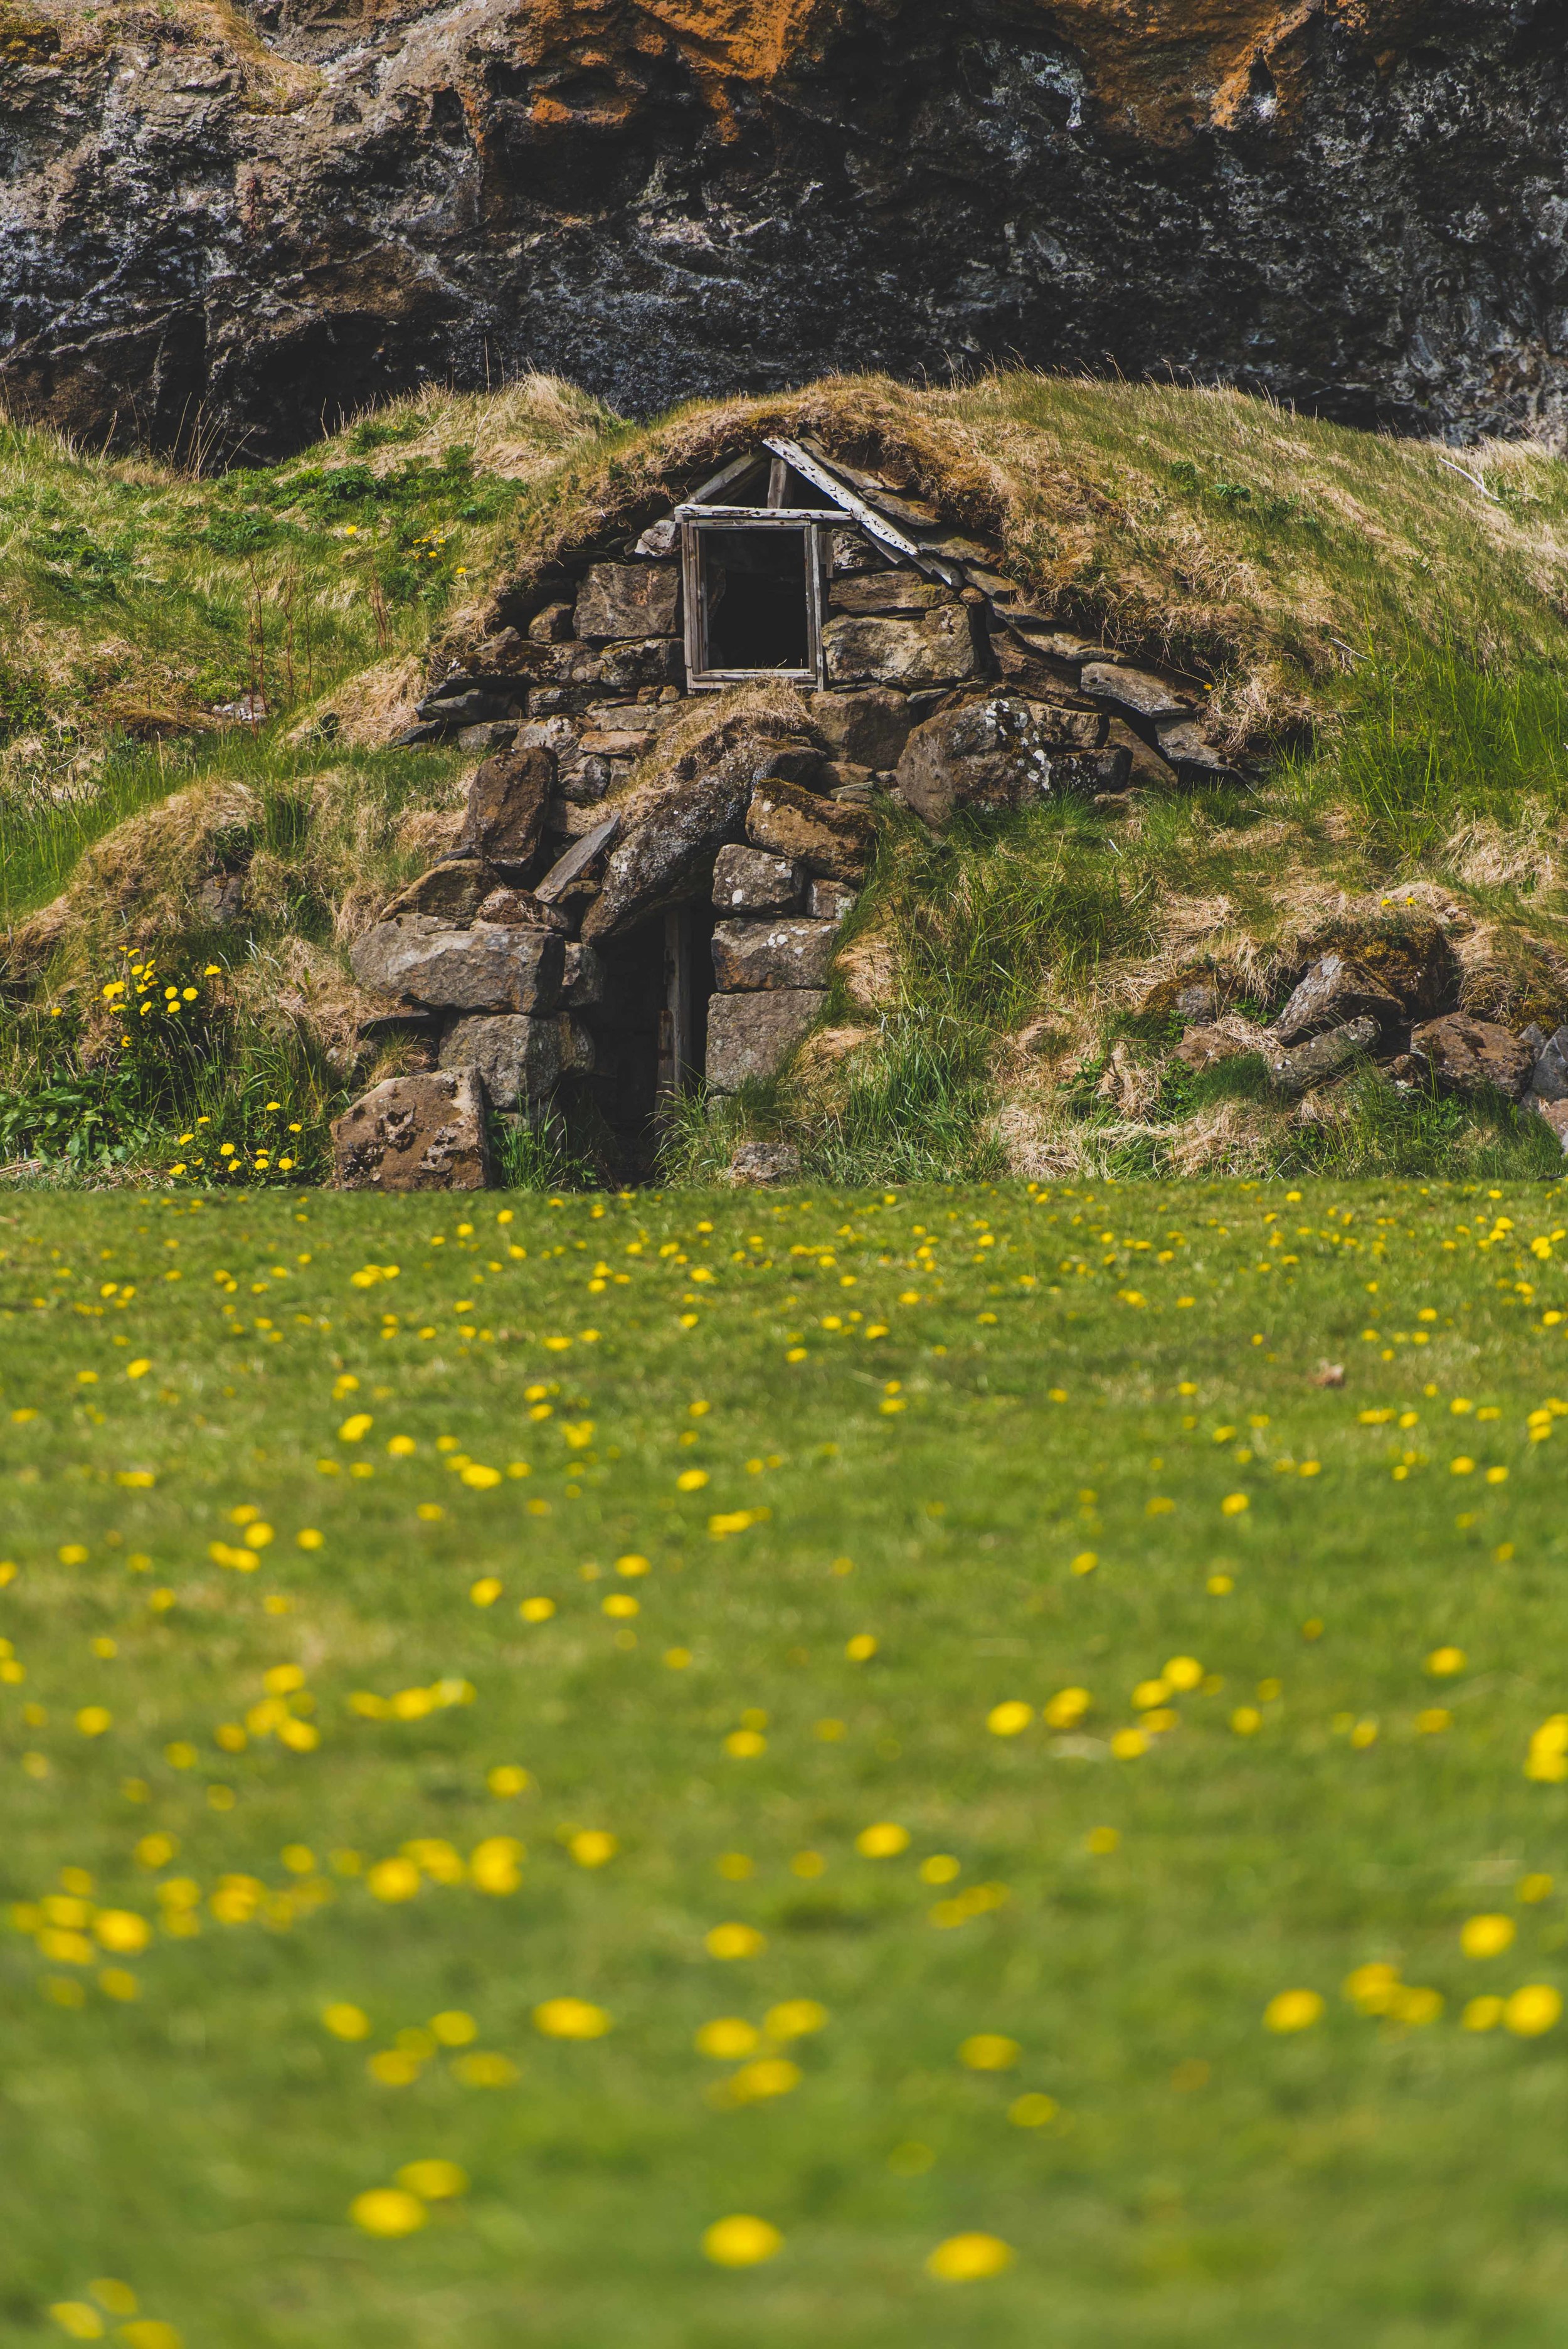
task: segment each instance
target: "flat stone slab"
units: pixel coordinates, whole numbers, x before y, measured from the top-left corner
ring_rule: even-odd
[[[906,617],[843,616],[830,620],[823,630],[827,674],[830,684],[853,684],[861,681],[905,686],[954,684],[974,676],[979,667],[967,605],[955,603]]]
[[[547,1013],[559,1000],[564,964],[563,940],[557,932],[478,922],[460,929],[418,915],[404,915],[375,926],[351,950],[350,964],[361,986],[397,1000],[462,1011]]]
[[[474,1071],[465,1069],[409,1075],[392,1079],[372,1089],[334,1123],[335,1179],[338,1188],[399,1192],[487,1188],[491,1174],[486,1131],[484,1096]]]
[[[1147,719],[1176,718],[1190,715],[1199,698],[1193,692],[1182,693],[1153,673],[1099,660],[1087,661],[1080,673],[1081,690],[1116,704]]]
[[[753,845],[799,862],[812,877],[857,884],[863,878],[876,844],[876,825],[869,812],[851,803],[827,801],[797,783],[766,781],[755,786],[746,821],[747,836]]]
[[[835,922],[785,916],[770,920],[727,921],[716,924],[711,945],[717,988],[726,992],[825,987],[839,930]]]
[[[775,1075],[819,1017],[828,1000],[825,989],[794,989],[713,996],[707,1006],[707,1079],[715,1091],[732,1092],[747,1081],[769,1079]]]
[[[675,634],[676,626],[679,593],[679,568],[673,564],[600,562],[590,566],[576,597],[575,629],[580,639],[641,639]]]

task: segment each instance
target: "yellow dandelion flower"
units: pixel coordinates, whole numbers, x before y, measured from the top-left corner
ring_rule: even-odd
[[[782,2247],[783,2236],[771,2223],[751,2214],[732,2214],[710,2225],[702,2237],[703,2254],[713,2263],[736,2269],[751,2266],[773,2258]]]
[[[945,2240],[930,2253],[924,2264],[929,2274],[943,2282],[963,2282],[981,2280],[998,2274],[1011,2265],[1016,2255],[1011,2247],[996,2236],[978,2231],[961,2234]]]
[[[395,2188],[373,2189],[357,2196],[350,2207],[350,2218],[366,2232],[377,2237],[391,2239],[409,2235],[427,2224],[428,2211],[426,2204],[412,2192]]]

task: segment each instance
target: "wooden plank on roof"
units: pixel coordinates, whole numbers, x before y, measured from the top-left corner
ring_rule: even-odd
[[[717,501],[720,492],[737,483],[749,473],[759,469],[763,460],[755,450],[735,460],[682,501],[686,504],[707,504]]]
[[[774,455],[783,458],[797,472],[828,495],[840,509],[859,523],[873,538],[912,561],[923,562],[922,549],[796,442],[768,438],[764,444]]]
[[[720,523],[764,528],[778,525],[799,527],[805,523],[830,521],[833,518],[824,508],[770,508],[744,505],[717,505],[698,506],[683,504],[676,509],[674,518],[677,522]]]

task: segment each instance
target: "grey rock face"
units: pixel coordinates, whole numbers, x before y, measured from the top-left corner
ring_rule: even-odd
[[[837,935],[836,923],[784,917],[773,920],[721,922],[716,926],[711,945],[717,987],[727,991],[824,987],[830,965]]]
[[[1538,1098],[1537,1104],[1539,1112],[1560,1140],[1564,1155],[1568,1157],[1568,1100],[1548,1101]]]
[[[622,826],[618,812],[604,819],[589,833],[573,843],[539,881],[535,893],[547,905],[554,906],[595,886]]]
[[[1123,720],[1111,718],[1107,727],[1106,748],[1126,750],[1130,761],[1130,781],[1132,785],[1144,788],[1165,788],[1174,786],[1178,780],[1175,769],[1161,753],[1150,747]]]
[[[822,631],[829,682],[848,685],[865,680],[908,687],[959,683],[976,674],[978,663],[967,606],[953,602],[926,613],[902,617],[842,617],[830,620]]]
[[[487,858],[509,880],[525,882],[531,878],[541,848],[547,806],[556,776],[556,761],[550,750],[540,746],[510,750],[484,761],[470,782],[463,828],[458,844],[459,852]]]
[[[504,926],[556,930],[563,935],[570,932],[571,918],[557,906],[548,905],[533,892],[510,885],[492,889],[478,905],[476,919]]]
[[[333,1125],[335,1183],[338,1188],[387,1191],[467,1190],[487,1187],[490,1178],[483,1095],[472,1069],[389,1079],[363,1096]]]
[[[1366,1016],[1327,1030],[1290,1050],[1265,1050],[1265,1059],[1271,1079],[1284,1092],[1301,1095],[1342,1071],[1376,1042],[1378,1033],[1377,1021]]]
[[[757,785],[746,819],[747,838],[754,844],[787,859],[798,860],[813,877],[856,884],[863,878],[877,839],[873,818],[866,811],[852,804],[824,800],[796,784],[769,781]]]
[[[799,907],[804,877],[803,867],[794,859],[779,856],[738,843],[720,848],[715,865],[711,902],[716,908],[731,913],[768,914],[795,911]]]
[[[639,640],[673,635],[676,625],[680,574],[675,564],[602,563],[592,564],[579,591],[575,609],[575,627],[578,637]]]
[[[492,868],[477,857],[455,857],[439,864],[421,874],[387,905],[383,919],[391,920],[402,915],[418,915],[449,925],[471,922],[484,899],[495,891],[497,875]]]
[[[455,1019],[442,1040],[439,1065],[443,1071],[474,1071],[481,1080],[490,1103],[499,1110],[512,1110],[544,1098],[559,1080],[562,1064],[562,1040],[558,1019],[512,1015],[482,1015]]]
[[[1410,1035],[1411,1057],[1430,1071],[1442,1090],[1470,1098],[1490,1087],[1517,1102],[1523,1096],[1535,1066],[1532,1049],[1504,1027],[1454,1012],[1418,1025]]]
[[[718,1092],[733,1092],[748,1080],[764,1080],[775,1075],[820,1015],[827,1000],[825,991],[798,988],[713,996],[708,1003],[707,1071],[708,1084]]]
[[[585,20],[498,0],[329,8],[320,0],[253,0],[242,11],[48,8],[37,49],[8,61],[6,190],[0,252],[5,390],[16,404],[98,443],[118,416],[168,446],[200,415],[226,450],[274,458],[335,418],[429,379],[474,388],[537,367],[558,371],[643,416],[695,394],[778,388],[839,368],[944,377],[953,356],[1239,383],[1350,422],[1466,436],[1562,421],[1568,391],[1560,311],[1568,233],[1561,210],[1565,31],[1554,0],[1372,0],[1361,9],[1156,10],[1136,33],[1116,7],[1044,8],[1013,26],[961,7],[833,19],[758,74],[755,39],[709,14],[648,21],[612,5],[591,21],[601,98],[562,103]],[[738,135],[712,136],[715,109]]]
[[[559,999],[563,966],[563,941],[558,933],[479,923],[461,930],[421,916],[407,915],[378,924],[351,948],[350,964],[360,985],[397,1000],[457,1010],[544,1013],[553,1009]]]
[[[1371,973],[1346,957],[1332,953],[1312,965],[1274,1022],[1272,1030],[1280,1044],[1290,1045],[1326,1030],[1368,1016],[1384,1030],[1398,1025],[1404,1015],[1400,1001]]]
[[[1178,692],[1159,677],[1145,671],[1102,662],[1088,662],[1083,667],[1080,680],[1082,690],[1149,719],[1173,718],[1187,715],[1194,706],[1195,695]]]
[[[800,1152],[792,1144],[779,1142],[754,1141],[741,1144],[733,1154],[728,1170],[730,1182],[739,1187],[797,1182],[799,1178],[801,1168]]]
[[[1059,709],[1009,693],[995,693],[938,712],[913,731],[897,770],[897,786],[908,804],[934,829],[946,824],[957,806],[1012,810],[1050,795],[1067,781],[1057,772],[1053,753],[1090,749],[1098,740],[1103,723],[1098,713]]]
[[[807,911],[813,918],[841,925],[856,902],[857,892],[847,885],[829,880],[813,880],[809,885],[807,895]]]
[[[729,757],[709,773],[688,781],[671,780],[640,797],[629,813],[626,828],[608,858],[600,894],[583,919],[583,937],[590,941],[621,934],[653,914],[691,896],[708,894],[708,873],[721,846],[741,836],[748,790],[745,760]]]
[[[854,762],[878,771],[895,768],[910,732],[913,719],[907,696],[886,688],[867,688],[861,690],[818,695],[812,703],[812,725],[826,743],[831,759]]]
[[[830,590],[830,608],[835,613],[856,615],[881,615],[921,612],[954,601],[952,591],[910,566],[895,566],[834,580]]]
[[[603,960],[592,947],[570,941],[565,949],[562,1000],[570,1009],[579,1009],[599,1002],[604,994],[606,974]]]
[[[1531,1092],[1542,1101],[1555,1103],[1568,1101],[1568,1025],[1558,1029],[1551,1038],[1544,1040],[1539,1049],[1530,1083]]]
[[[1209,740],[1197,722],[1187,718],[1158,722],[1157,730],[1161,752],[1172,766],[1194,768],[1219,774],[1234,772],[1234,761]]]

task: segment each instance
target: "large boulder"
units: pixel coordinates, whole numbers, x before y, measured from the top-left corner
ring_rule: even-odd
[[[689,780],[671,776],[624,802],[623,831],[606,863],[600,894],[584,917],[581,934],[586,941],[603,940],[630,929],[665,907],[708,895],[715,861],[721,846],[742,837],[753,761],[734,752],[707,771]]]
[[[439,1064],[443,1071],[472,1070],[482,1079],[486,1094],[494,1108],[509,1111],[540,1101],[550,1093],[562,1072],[562,1040],[558,1019],[505,1014],[464,1017],[453,1021],[442,1040]]]
[[[1272,1025],[1276,1041],[1287,1046],[1357,1019],[1370,1017],[1384,1033],[1401,1023],[1406,1014],[1399,999],[1360,964],[1346,957],[1331,953],[1312,965]]]
[[[904,800],[934,829],[946,824],[957,806],[1009,811],[1049,796],[1077,776],[1075,754],[1095,750],[1105,724],[1098,711],[1061,709],[1007,692],[995,692],[940,710],[912,732],[897,770],[898,787]]]
[[[826,982],[838,934],[838,924],[830,920],[784,918],[769,921],[724,921],[716,925],[711,944],[716,983],[722,991],[822,988]]]
[[[335,1178],[338,1188],[391,1192],[483,1189],[491,1181],[483,1092],[473,1069],[397,1076],[372,1089],[334,1123]]]
[[[712,997],[708,1005],[706,1073],[709,1087],[730,1093],[749,1080],[765,1080],[775,1075],[820,1015],[828,999],[824,990],[796,988]]]
[[[533,877],[542,842],[547,808],[556,780],[556,760],[548,748],[531,747],[502,751],[481,763],[470,783],[463,828],[457,844],[458,854],[486,859],[508,880],[525,884]]]
[[[746,817],[746,834],[754,845],[800,863],[812,877],[854,884],[862,880],[876,845],[876,826],[871,812],[856,804],[822,799],[799,784],[767,780],[755,788]]]
[[[1423,905],[1398,905],[1371,916],[1354,916],[1331,923],[1319,932],[1307,950],[1337,951],[1352,959],[1401,1002],[1407,1017],[1413,1020],[1436,1017],[1458,975],[1456,957],[1444,924]]]
[[[677,624],[680,574],[675,564],[599,562],[590,566],[577,595],[575,613],[575,635],[583,639],[641,639],[675,635]]]
[[[830,684],[852,684],[862,680],[909,687],[960,683],[976,674],[978,659],[967,605],[954,602],[923,613],[902,617],[843,616],[829,621],[823,631],[827,674]]]
[[[1451,1013],[1417,1025],[1410,1037],[1410,1056],[1428,1070],[1442,1090],[1469,1099],[1492,1090],[1515,1102],[1523,1098],[1536,1064],[1533,1048],[1505,1028],[1460,1013]]]
[[[425,916],[407,914],[377,925],[352,947],[349,962],[361,986],[398,1001],[455,1010],[544,1014],[553,1009],[559,999],[564,958],[562,937],[556,932],[477,922],[468,928],[456,928]]]

